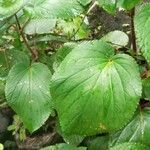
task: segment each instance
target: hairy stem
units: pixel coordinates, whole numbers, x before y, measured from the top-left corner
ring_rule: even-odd
[[[27,40],[24,34],[20,24],[19,21],[19,20],[16,14],[15,15],[15,16],[18,27],[20,35],[22,38],[24,43],[31,54],[33,60],[37,60],[38,56],[38,55],[37,51],[32,50],[32,49],[29,45]]]

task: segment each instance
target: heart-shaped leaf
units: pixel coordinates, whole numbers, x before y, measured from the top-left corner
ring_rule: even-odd
[[[58,115],[60,121],[60,125],[62,129],[66,134],[89,135],[95,134],[101,132],[107,132],[115,130],[120,128],[127,123],[132,116],[138,104],[141,93],[141,81],[137,65],[132,57],[124,54],[119,54],[115,55],[114,50],[110,45],[102,41],[96,41],[92,42],[85,42],[80,45],[71,51],[57,69],[52,78],[51,90],[55,105]]]
[[[6,82],[6,88],[5,90],[6,96],[8,103],[20,117],[22,120],[26,128],[31,132],[35,131],[36,130],[43,125],[43,124],[47,119],[49,116],[51,112],[52,107],[51,96],[49,91],[49,87],[50,83],[51,73],[48,68],[43,64],[39,63],[35,63],[31,65],[27,64],[18,64],[13,67],[10,71]]]

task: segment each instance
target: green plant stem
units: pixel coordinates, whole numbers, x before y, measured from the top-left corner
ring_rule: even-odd
[[[136,39],[135,32],[134,19],[135,13],[135,9],[134,7],[131,11],[131,15],[130,13],[131,17],[131,36],[132,48],[135,55],[137,55],[137,50]]]
[[[22,38],[24,43],[31,54],[33,60],[37,60],[38,59],[38,55],[37,51],[32,50],[32,49],[29,45],[27,40],[24,34],[18,19],[17,15],[15,13],[15,16],[18,27],[20,35]]]

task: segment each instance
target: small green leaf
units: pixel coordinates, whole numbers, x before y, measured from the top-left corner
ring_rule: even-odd
[[[43,150],[86,150],[86,148],[84,147],[78,147],[78,148],[71,145],[70,145],[63,143],[62,144],[58,144],[54,146],[49,146],[45,148],[40,149]]]
[[[125,10],[129,10],[135,7],[141,0],[118,0],[118,1],[117,6],[120,7],[124,8]],[[117,0],[116,0],[116,1],[117,1]]]
[[[114,14],[116,10],[117,0],[97,0],[100,6],[104,8],[102,9],[105,9],[107,12],[112,13]]]
[[[150,146],[150,115],[150,108],[145,108],[142,110],[138,110],[132,120],[120,131],[119,131],[111,136],[112,140],[112,145],[114,145],[126,142],[135,142],[143,144],[148,145]]]
[[[35,131],[36,130],[43,125],[43,124],[47,119],[49,116],[51,112],[52,107],[51,96],[49,91],[49,87],[50,83],[51,73],[48,68],[43,64],[39,63],[35,63],[30,66],[29,64],[18,64],[13,67],[10,71],[7,79],[5,92],[8,103],[20,117],[22,120],[26,128],[31,132]]]
[[[138,104],[141,93],[141,81],[137,65],[132,57],[124,54],[119,54],[115,55],[114,50],[110,45],[102,41],[95,41],[91,42],[83,43],[76,47],[68,54],[57,69],[52,78],[51,92],[59,118],[62,131],[67,134],[87,135],[91,135],[102,132],[109,132],[120,128],[126,124],[132,116]]]
[[[22,9],[21,8],[24,4],[24,0],[1,0],[0,3],[0,20],[2,20],[13,15],[18,11],[20,10],[18,9]]]
[[[115,146],[109,149],[112,150],[149,150],[149,147],[146,146],[142,144],[136,143],[122,143],[124,144],[120,144]]]
[[[150,77],[147,78],[143,80],[142,79],[143,92],[143,96],[146,100],[150,100]]]
[[[129,10],[136,6],[141,0],[97,0],[100,6],[104,8],[102,9],[105,9],[107,12],[112,13],[114,14],[117,8],[122,8],[126,10]]]
[[[117,48],[122,47],[123,47],[127,45],[129,41],[129,37],[127,36],[128,35],[121,31],[116,31],[118,30],[110,32],[103,37],[101,39],[109,43],[110,43],[116,47],[119,47]]]
[[[141,49],[144,56],[147,60],[149,63],[150,61],[150,36],[149,32],[150,34],[150,4],[146,4],[142,6],[139,10],[135,17],[135,29],[138,43]]]
[[[27,24],[24,29],[24,32],[29,35],[35,34],[39,34],[50,33],[54,28],[56,24],[56,20],[54,19],[31,19]]]

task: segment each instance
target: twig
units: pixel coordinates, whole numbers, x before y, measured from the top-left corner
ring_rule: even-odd
[[[97,4],[97,1],[94,1],[94,2],[87,11],[82,19],[82,22],[81,22],[79,27],[71,37],[70,39],[72,39],[74,36],[75,38],[75,36],[78,32],[79,31],[81,26],[83,25],[84,21],[87,16],[91,11]]]
[[[24,34],[18,19],[17,15],[15,14],[16,21],[18,26],[19,32],[23,40],[23,41],[27,48],[30,52],[32,56],[33,61],[34,60],[37,60],[38,56],[38,55],[37,51],[32,50],[28,43],[28,42]]]
[[[131,11],[131,38],[133,51],[135,54],[136,56],[137,52],[137,48],[136,41],[135,31],[134,20],[135,13],[135,9],[134,7]]]

